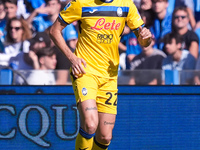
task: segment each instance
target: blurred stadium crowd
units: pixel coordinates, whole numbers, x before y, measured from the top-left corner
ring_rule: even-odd
[[[151,85],[165,84],[168,69],[172,71],[172,76],[177,73],[173,71],[183,71],[181,77],[174,80],[179,80],[181,84],[200,84],[200,60],[199,55],[200,49],[199,45],[200,31],[200,0],[133,0],[144,22],[146,27],[150,29],[153,35],[153,41],[150,46],[145,48],[140,46],[135,35],[128,26],[125,26],[119,46],[120,61],[119,70],[119,77],[132,73],[132,75],[128,80],[128,84],[133,85],[137,84],[144,85],[148,84]],[[49,29],[58,16],[60,11],[68,4],[70,0],[0,0],[0,69],[9,69],[23,73],[26,79],[26,84],[55,85],[67,84],[69,72],[70,63],[60,51],[56,48],[48,35]],[[79,26],[78,22],[74,22],[66,27],[63,31],[63,36],[66,42],[72,51],[75,50],[78,34],[78,30]],[[23,77],[15,79],[15,84],[24,84]]]

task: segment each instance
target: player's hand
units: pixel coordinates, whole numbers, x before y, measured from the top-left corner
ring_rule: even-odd
[[[84,74],[86,73],[83,67],[87,68],[86,67],[86,63],[84,59],[80,58],[79,58],[75,56],[72,62],[70,63],[72,63],[71,67],[72,69],[72,73],[76,78],[80,77]]]
[[[152,36],[152,35],[150,31],[150,30],[145,27],[140,26],[139,29],[139,35],[141,39],[145,39],[153,37]]]
[[[145,47],[149,46],[152,40],[152,35],[150,31],[150,30],[145,27],[140,26],[139,29],[139,36],[138,40],[141,45]]]

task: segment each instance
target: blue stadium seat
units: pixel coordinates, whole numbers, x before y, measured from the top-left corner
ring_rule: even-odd
[[[1,69],[0,72],[0,85],[12,85],[13,77],[13,71],[9,69]]]

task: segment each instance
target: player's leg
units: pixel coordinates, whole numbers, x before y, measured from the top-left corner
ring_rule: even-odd
[[[98,125],[98,112],[96,102],[96,97],[98,85],[97,84],[95,77],[89,74],[86,74],[81,77],[77,78],[76,78],[72,76],[72,82],[78,108],[80,116],[80,125],[79,133],[76,139],[76,143],[75,148],[77,150],[83,150],[87,148],[87,150],[91,150],[91,148],[93,144],[93,137]]]
[[[107,150],[109,145],[112,138],[112,131],[114,127],[116,116],[115,114],[99,113],[99,124],[94,138],[94,142],[92,150]]]
[[[80,116],[80,122],[81,126],[79,132],[79,133],[76,139],[76,146],[75,150],[83,150],[88,149],[86,150],[91,150],[93,143],[93,138],[94,134],[96,131],[98,124],[98,114],[97,110],[96,101],[94,100],[87,100],[82,102],[81,101],[78,105],[78,108]]]
[[[99,123],[97,130],[95,135],[94,142],[92,150],[107,150],[109,145],[112,138],[112,131],[114,127],[115,123],[116,116],[117,112],[117,80],[115,79],[102,79],[101,81],[102,85],[99,89],[97,95],[97,99],[96,101],[98,109]]]

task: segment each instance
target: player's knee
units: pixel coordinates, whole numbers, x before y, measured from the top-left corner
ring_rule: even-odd
[[[89,122],[91,123],[87,123],[85,126],[85,129],[87,133],[92,134],[94,134],[95,133],[97,128],[97,124],[93,122]]]
[[[100,136],[99,138],[99,142],[103,143],[104,144],[109,144],[112,138],[112,135],[106,135],[104,136]]]

